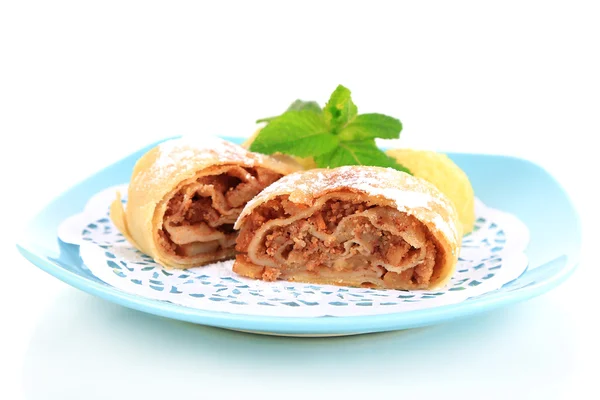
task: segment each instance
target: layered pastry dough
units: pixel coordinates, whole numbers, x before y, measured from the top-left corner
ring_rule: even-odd
[[[457,261],[462,233],[455,207],[440,191],[426,181],[395,170],[375,167],[350,166],[333,169],[318,169],[291,174],[270,185],[246,205],[235,225],[240,231],[236,247],[239,252],[233,268],[236,273],[248,277],[268,281],[281,280],[360,287],[403,289],[431,289],[443,286],[452,275]]]
[[[299,168],[266,156],[249,152],[238,145],[216,138],[199,137],[174,139],[163,143],[149,151],[138,160],[134,168],[128,190],[126,210],[119,197],[112,203],[110,217],[120,231],[136,248],[152,257],[163,266],[175,268],[187,268],[233,257],[236,235],[233,226],[245,204],[263,189],[283,176]]]

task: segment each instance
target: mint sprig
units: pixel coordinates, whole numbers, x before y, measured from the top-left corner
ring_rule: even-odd
[[[382,114],[372,113],[359,115],[357,107],[352,100],[350,90],[339,84],[322,110],[317,102],[297,100],[281,115],[257,120],[268,123],[259,133],[250,146],[251,151],[267,154],[282,153],[302,157],[313,157],[318,167],[336,167],[346,165],[363,165],[387,167],[410,173],[408,170],[378,148],[375,142],[375,138],[390,139],[399,138],[402,127],[400,120]]]

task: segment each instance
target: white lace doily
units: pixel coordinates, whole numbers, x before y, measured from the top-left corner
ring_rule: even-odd
[[[529,237],[527,227],[513,215],[485,206],[480,200],[476,201],[476,229],[464,238],[459,260],[454,276],[445,288],[435,291],[411,291],[381,290],[295,283],[282,281],[268,282],[253,280],[238,276],[231,269],[233,261],[220,262],[208,266],[182,270],[165,269],[130,245],[118,231],[108,217],[108,211],[118,189],[122,194],[127,194],[127,184],[104,190],[90,199],[83,212],[67,219],[60,225],[58,235],[62,241],[79,245],[82,262],[97,277],[108,284],[123,291],[141,296],[204,310],[256,315],[293,317],[352,316],[392,313],[435,307],[459,302],[497,289],[520,276],[527,268],[527,258],[524,253]]]

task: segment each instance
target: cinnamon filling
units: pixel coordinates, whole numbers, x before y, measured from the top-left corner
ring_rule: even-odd
[[[336,198],[321,199],[312,207],[292,203],[284,196],[268,202],[253,211],[248,217],[238,239],[236,249],[244,254],[238,255],[234,270],[240,274],[269,281],[279,279],[370,287],[425,288],[431,280],[437,278],[435,267],[438,254],[436,243],[426,227],[414,217],[390,207],[372,205],[351,195],[341,198]]]
[[[247,168],[236,166],[232,166],[219,169],[220,174],[203,176],[192,182],[184,185],[172,196],[168,202],[164,216],[162,228],[159,232],[159,239],[163,248],[172,253],[180,256],[193,257],[201,254],[212,253],[224,249],[233,249],[237,234],[233,229],[233,225],[241,212],[244,205],[264,188],[279,179],[281,175],[261,167]]]

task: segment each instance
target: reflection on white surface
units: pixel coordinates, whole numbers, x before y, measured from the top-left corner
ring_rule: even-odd
[[[573,339],[565,325],[567,318],[537,299],[483,315],[424,329],[349,337],[312,339],[264,336],[228,331],[169,320],[124,308],[68,288],[57,299],[40,321],[32,338],[25,361],[24,378],[27,399],[170,399],[209,398],[301,398],[310,399],[343,394],[343,398],[369,398],[392,388],[403,397],[421,395],[461,398],[480,394],[486,398],[509,398],[516,393],[523,395],[530,393],[537,398],[555,398],[560,395],[553,389],[569,378],[563,372],[571,370]]]

